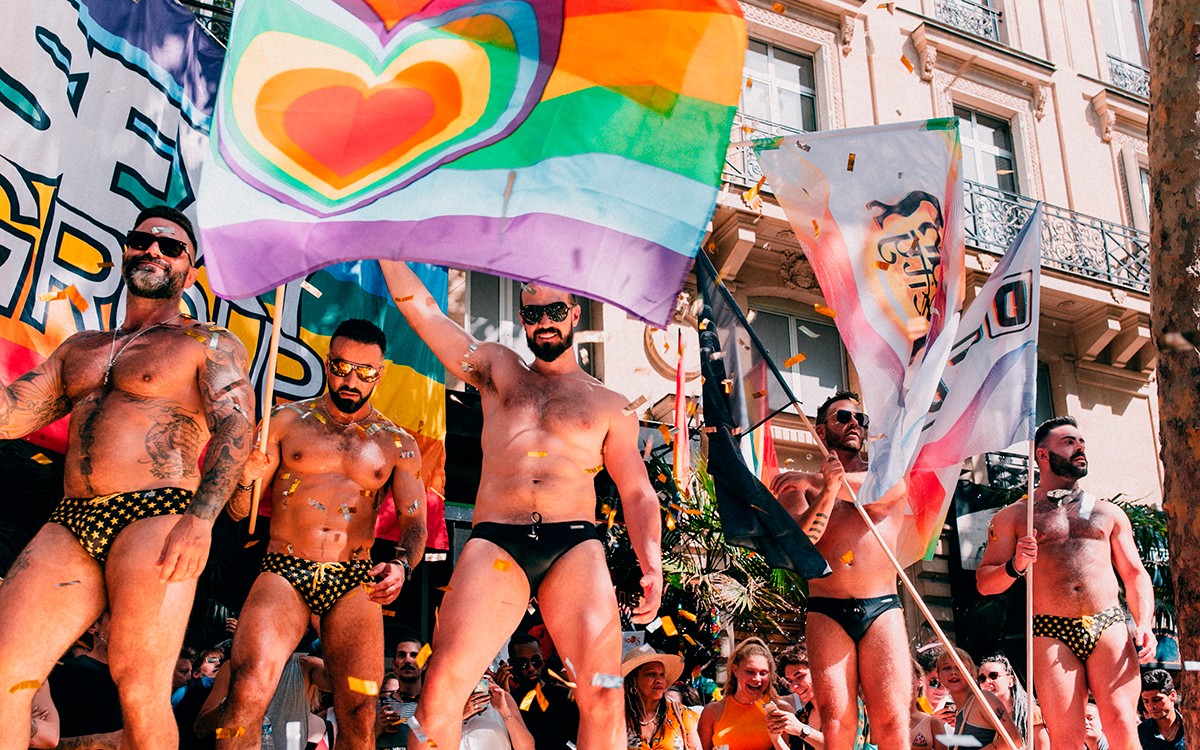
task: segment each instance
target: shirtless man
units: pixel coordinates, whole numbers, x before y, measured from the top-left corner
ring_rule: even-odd
[[[246,465],[228,512],[237,519],[249,514],[252,481],[264,477],[273,482],[270,539],[261,569],[242,609],[232,646],[229,700],[221,718],[218,748],[259,748],[264,714],[284,667],[314,615],[320,618],[322,649],[332,685],[339,730],[338,747],[357,749],[373,748],[376,701],[353,680],[382,682],[383,623],[380,605],[392,602],[423,557],[426,537],[424,487],[420,479],[421,462],[415,440],[374,409],[369,400],[383,371],[386,340],[383,332],[369,321],[353,319],[342,322],[333,334],[326,362],[327,391],[320,397],[275,408],[268,432],[266,455],[256,451]],[[390,489],[399,523],[400,539],[393,559],[373,565],[370,559],[376,516]]]
[[[831,453],[818,474],[789,472],[778,475],[771,488],[834,570],[830,577],[810,580],[806,635],[820,724],[827,750],[847,750],[854,747],[857,734],[857,698],[860,685],[870,719],[872,740],[883,750],[906,748],[909,742],[909,691],[895,689],[911,681],[911,665],[895,570],[861,518],[842,482],[845,478],[857,492],[865,478],[868,465],[861,455],[869,422],[854,392],[838,391],[817,410],[815,431]],[[899,486],[865,509],[889,545],[895,549],[906,506],[906,486]]]
[[[535,360],[527,366],[514,351],[496,344],[478,342],[441,312],[417,277],[403,263],[382,263],[390,291],[408,322],[449,370],[480,390],[484,412],[482,477],[475,505],[473,536],[464,547],[442,604],[413,737],[430,740],[410,747],[458,748],[463,704],[507,637],[520,623],[531,595],[537,597],[545,621],[573,681],[581,718],[578,750],[608,750],[625,745],[619,617],[616,598],[594,522],[596,500],[593,477],[606,467],[619,489],[630,538],[641,565],[642,597],[634,612],[636,623],[656,617],[662,588],[659,506],[637,447],[638,421],[624,410],[628,400],[584,373],[573,356],[572,336],[581,311],[573,295],[544,285],[527,285],[521,292],[521,316]]]
[[[0,686],[0,748],[24,748],[31,696],[61,655],[106,608],[111,610],[110,664],[124,715],[124,748],[177,748],[178,734],[169,702],[174,667],[181,646],[198,576],[207,561],[213,521],[230,496],[249,450],[254,408],[244,347],[229,332],[197,321],[180,312],[181,293],[196,280],[194,233],[190,221],[175,209],[156,207],[142,211],[126,240],[122,259],[126,312],[122,325],[110,332],[81,332],[70,337],[42,363],[0,391],[0,438],[19,438],[71,413],[64,484],[65,499],[13,564],[0,594]]]
[[[1004,592],[1038,560],[1033,593],[1034,675],[1037,695],[1042,705],[1053,707],[1043,714],[1053,748],[1082,747],[1085,743],[1085,711],[1089,690],[1096,701],[1107,738],[1114,750],[1138,748],[1135,706],[1140,692],[1139,663],[1155,655],[1152,582],[1141,563],[1127,515],[1113,503],[1095,498],[1078,487],[1078,480],[1087,474],[1085,442],[1073,417],[1058,417],[1041,424],[1035,434],[1035,458],[1041,476],[1034,494],[1034,536],[1027,536],[1027,505],[1023,499],[997,512],[989,526],[987,546],[977,573],[977,588],[985,596]],[[1118,575],[1136,625],[1133,641],[1125,624],[1126,615],[1119,603]]]

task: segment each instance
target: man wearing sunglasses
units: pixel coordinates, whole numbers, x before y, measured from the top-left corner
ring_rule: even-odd
[[[883,750],[909,747],[909,693],[894,686],[907,679],[911,669],[905,625],[897,590],[897,577],[890,561],[854,507],[846,483],[857,492],[866,476],[867,464],[864,452],[870,420],[861,408],[858,394],[839,390],[817,409],[815,431],[830,453],[818,473],[784,472],[772,484],[772,490],[834,569],[827,578],[810,580],[806,635],[820,724],[827,749],[842,750],[854,747],[857,733],[857,698],[860,687],[870,720],[872,740]],[[907,487],[902,484],[865,508],[891,548],[895,549],[906,506]]]
[[[108,656],[122,706],[127,747],[176,748],[179,737],[168,699],[198,576],[207,560],[213,521],[230,496],[249,450],[254,406],[244,347],[228,332],[181,314],[181,297],[196,279],[195,236],[190,221],[176,209],[160,206],[142,210],[126,239],[120,267],[125,286],[123,323],[109,331],[83,331],[69,338],[44,361],[0,392],[0,435],[7,440],[24,436],[70,413],[64,482],[65,499],[14,563],[0,592],[0,683],[10,686],[41,683],[54,662],[106,607],[112,612]],[[18,734],[29,715],[31,690],[0,689],[0,747],[24,747]]]
[[[259,748],[263,717],[283,669],[313,616],[319,616],[323,655],[332,678],[339,747],[361,750],[375,747],[376,699],[347,679],[382,682],[383,623],[379,605],[393,602],[423,556],[426,536],[425,490],[420,478],[421,461],[416,441],[369,404],[383,371],[386,335],[370,321],[352,319],[343,321],[334,332],[325,364],[327,387],[323,396],[278,407],[273,412],[264,453],[256,451],[247,463],[228,510],[235,519],[248,514],[253,481],[262,479],[271,486],[271,534],[260,572],[243,607],[232,645],[229,699],[218,725],[225,728],[245,727],[217,739],[218,748]],[[387,562],[371,562],[376,517],[390,492],[399,523],[400,539],[393,557]]]
[[[1136,705],[1140,684],[1139,663],[1153,660],[1157,643],[1153,631],[1154,596],[1152,582],[1142,563],[1128,517],[1119,506],[1089,494],[1077,485],[1089,473],[1085,441],[1073,417],[1059,416],[1045,422],[1035,431],[1034,456],[1040,478],[1033,494],[1034,537],[1027,535],[1027,504],[1022,499],[996,512],[988,528],[988,541],[976,575],[977,589],[986,596],[1007,590],[1038,561],[1033,582],[1033,659],[1035,693],[1048,710],[1043,714],[1053,747],[1081,747],[1085,742],[1085,704],[1089,688],[1096,701],[1107,737],[1114,748],[1138,747]],[[1132,638],[1120,597],[1122,587],[1134,625]]]
[[[534,360],[527,364],[512,350],[493,343],[480,343],[442,313],[414,273],[403,263],[383,262],[384,276],[401,312],[449,371],[480,391],[484,413],[481,480],[475,504],[473,535],[463,549],[442,604],[418,720],[428,741],[419,747],[458,748],[462,711],[475,683],[524,615],[530,597],[536,597],[546,625],[567,667],[581,717],[578,750],[607,750],[625,745],[619,616],[614,589],[595,528],[595,474],[606,467],[618,488],[629,535],[642,569],[642,598],[633,613],[635,622],[648,622],[656,616],[662,587],[659,507],[637,447],[638,423],[625,398],[586,374],[578,365],[570,342],[581,311],[572,294],[543,285],[526,285],[521,292],[521,317]]]

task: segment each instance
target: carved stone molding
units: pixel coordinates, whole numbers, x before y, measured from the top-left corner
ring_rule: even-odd
[[[786,288],[812,290],[818,290],[819,286],[812,268],[802,253],[791,249],[783,249],[782,258],[779,269],[780,286]]]
[[[1035,118],[1040,122],[1043,118],[1045,113],[1045,109],[1049,96],[1049,86],[1041,83],[1033,83],[1033,109]]]
[[[849,14],[844,14],[841,20],[841,34],[840,34],[842,54],[845,56],[851,52],[851,45],[855,30],[856,22],[856,16]]]

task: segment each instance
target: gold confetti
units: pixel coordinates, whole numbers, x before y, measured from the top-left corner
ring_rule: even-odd
[[[698,330],[701,331],[707,330],[708,324],[708,320],[700,320],[698,324]]]
[[[806,360],[806,355],[802,353],[798,353],[784,361],[784,368],[790,368]]]
[[[766,390],[760,390],[752,393],[753,399],[758,399],[762,398],[766,396]]]
[[[705,426],[702,428],[702,432],[708,434],[712,434],[717,432],[717,427],[713,426]]]
[[[617,513],[617,511],[614,507],[608,514],[607,521],[607,527],[611,529],[615,525]]]
[[[753,84],[753,79],[748,77],[747,76],[745,84],[746,88],[752,88]]]
[[[604,465],[602,464],[593,468],[587,469],[586,472],[588,474],[596,474],[604,469]]]
[[[395,302],[399,304],[400,303],[408,302],[414,300],[414,295],[408,295],[401,297],[394,297]]]
[[[382,612],[383,616],[388,617],[395,617],[396,615],[395,611],[389,610],[384,609]]]
[[[261,541],[257,539],[253,539],[248,542],[244,545],[244,548],[249,548],[259,543]]]
[[[839,558],[840,562],[846,564],[850,564],[853,560],[854,556],[852,551],[848,550]]]
[[[568,680],[553,670],[547,667],[546,671],[550,676],[558,681],[568,688],[573,689],[577,687],[576,683]]]
[[[379,684],[374,680],[368,680],[359,678],[352,676],[347,677],[349,689],[353,692],[370,696],[377,696],[379,693]]]
[[[222,727],[218,727],[215,731],[215,737],[218,739],[228,739],[240,737],[245,735],[245,728],[240,726],[233,729]]]
[[[998,175],[1004,175],[1013,174],[1015,170],[1009,169],[1005,170],[997,170],[996,173]]]
[[[295,478],[287,490],[281,494],[286,496],[294,494],[301,482],[301,478]]]
[[[894,15],[894,12],[896,4],[895,2],[885,2],[877,5],[877,9],[886,9],[889,13]]]
[[[751,126],[747,125],[743,125],[742,128],[743,132],[748,135],[755,132],[755,128]]]
[[[67,299],[67,296],[65,290],[62,291],[40,294],[36,298],[42,302],[46,302]]]
[[[775,2],[772,7],[775,12],[782,14],[785,10],[785,6],[780,2]]]
[[[423,669],[425,665],[432,653],[431,646],[427,643],[420,649],[415,660],[418,668]]]
[[[697,618],[696,615],[686,610],[680,609],[678,611],[678,615],[692,622],[696,622]]]
[[[687,633],[682,633],[682,638],[687,641],[690,645],[694,646],[698,645],[696,641]]]
[[[495,559],[493,564],[493,568],[502,572],[508,572],[511,567],[511,562],[509,561],[497,558]]]
[[[104,261],[97,264],[97,268],[100,269],[112,268],[116,265],[110,261]]]
[[[632,401],[625,406],[622,411],[625,416],[628,416],[636,412],[638,408],[647,402],[647,398],[644,394],[639,396],[636,400]]]
[[[875,262],[875,267],[880,270],[885,271],[889,269],[891,264],[885,261],[880,260]]]
[[[31,460],[32,460],[41,465],[50,465],[53,461],[42,453],[40,452],[30,456]]]
[[[209,338],[199,331],[192,329],[187,329],[182,332],[203,344],[207,344]]]
[[[669,531],[674,531],[676,528],[676,524],[675,520],[673,516],[668,513],[665,517],[665,523]]]
[[[848,157],[846,170],[851,172],[853,171],[856,159],[856,154],[850,153]]]
[[[668,636],[674,636],[678,634],[678,631],[671,617],[669,616],[665,616],[661,618],[661,622],[663,633]]]
[[[660,472],[657,476],[658,481],[661,483],[665,483],[667,479],[667,476],[663,473]]]
[[[732,389],[732,379],[727,378],[722,381],[723,390],[725,394],[730,394]]]
[[[448,593],[453,589],[448,584],[447,586],[437,587],[436,586],[437,590]]]
[[[814,237],[814,239],[819,238],[820,233],[820,229],[817,220],[813,219],[812,222]]]
[[[90,305],[80,292],[76,289],[74,285],[70,285],[64,290],[68,298],[76,309],[80,312],[85,312]]]
[[[533,702],[536,697],[536,690],[530,690],[521,701],[519,705],[519,710],[527,712],[531,707]]]
[[[914,66],[912,62],[908,59],[906,55],[902,55],[900,59],[901,62],[910,74],[914,71]]]
[[[527,456],[533,458],[540,458],[545,457],[549,454],[545,451],[527,451]]]
[[[814,304],[814,311],[829,318],[836,318],[836,311],[822,304]]]

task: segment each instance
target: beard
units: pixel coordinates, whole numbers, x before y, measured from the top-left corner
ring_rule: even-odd
[[[1079,479],[1084,477],[1088,474],[1088,469],[1086,461],[1082,466],[1078,466],[1073,462],[1073,458],[1065,458],[1053,453],[1049,453],[1049,467],[1052,473],[1060,477],[1075,479]]]
[[[347,415],[351,415],[360,410],[367,401],[374,389],[361,396],[355,396],[341,395],[342,392],[330,391],[329,394],[331,402],[336,409],[340,412]]]
[[[527,344],[536,358],[543,361],[552,362],[559,358],[563,353],[571,349],[573,345],[573,329],[569,330],[565,336],[556,342],[538,343],[535,336],[540,333],[557,329],[539,329],[534,331],[532,335],[527,332],[526,336]]]
[[[157,266],[163,272],[159,275],[147,268],[140,267],[141,262],[148,260],[144,255],[123,260],[122,271],[130,292],[136,296],[151,299],[170,299],[180,294],[183,288],[186,277],[186,271],[180,272],[173,270],[169,264],[165,267]],[[150,259],[150,263],[156,262]]]

